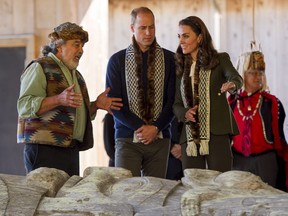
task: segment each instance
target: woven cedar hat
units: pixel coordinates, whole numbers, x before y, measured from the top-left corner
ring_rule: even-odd
[[[241,54],[238,59],[236,66],[236,68],[240,74],[244,74],[245,71],[250,70],[257,70],[266,72],[265,71],[265,65],[264,56],[262,52],[258,51],[252,51],[250,52],[246,52]]]

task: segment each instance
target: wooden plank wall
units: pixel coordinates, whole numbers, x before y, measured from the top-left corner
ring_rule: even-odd
[[[52,31],[54,27],[61,23],[68,21],[78,23],[80,23],[83,17],[86,13],[86,11],[90,4],[91,0],[48,0],[50,1],[42,0],[0,0],[0,15],[1,19],[0,24],[0,38],[12,38],[17,37],[22,38],[28,35],[33,35],[36,41],[34,49],[34,56],[37,57],[40,53],[40,49],[42,45],[47,43],[47,35]]]
[[[286,73],[286,55],[288,35],[288,16],[285,12],[288,7],[288,0],[107,0],[11,0],[0,0],[0,47],[1,40],[9,38],[29,35],[34,37],[36,43],[27,43],[34,44],[35,56],[39,55],[40,46],[47,42],[47,36],[55,26],[62,22],[69,21],[83,24],[84,29],[88,29],[91,36],[83,58],[85,63],[80,65],[81,71],[85,71],[85,79],[95,80],[100,83],[101,88],[96,88],[93,82],[88,86],[95,95],[103,91],[106,64],[110,56],[115,52],[128,46],[131,40],[130,23],[130,13],[133,8],[141,6],[146,6],[152,9],[156,18],[156,33],[159,44],[168,49],[175,51],[178,44],[177,32],[179,20],[191,15],[200,16],[206,24],[214,40],[216,48],[220,51],[225,51],[230,54],[232,62],[236,63],[237,57],[241,52],[249,50],[250,41],[253,40],[253,21],[252,17],[254,1],[255,35],[256,42],[261,44],[262,50],[265,54],[268,82],[271,92],[279,97],[283,103],[286,110],[288,109],[288,101],[285,86],[288,80]],[[97,159],[97,165],[107,165],[106,156],[103,147],[103,140],[97,140]],[[102,122],[98,119],[96,123],[97,130],[94,137],[102,135]],[[288,137],[288,126],[285,122],[285,133]],[[96,72],[101,75],[94,78]],[[93,65],[85,64],[94,61]],[[102,5],[103,1],[108,5]],[[86,19],[88,13],[90,18]],[[100,112],[100,116],[104,114]]]

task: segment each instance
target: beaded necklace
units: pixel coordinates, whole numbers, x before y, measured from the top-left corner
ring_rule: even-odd
[[[239,114],[243,117],[242,119],[243,121],[246,120],[250,119],[253,120],[253,118],[256,114],[256,113],[259,108],[260,104],[262,100],[262,96],[260,93],[259,98],[256,105],[254,110],[253,111],[252,113],[252,108],[250,104],[248,107],[248,111],[247,113],[251,115],[244,115],[240,107],[240,100],[237,100],[237,107],[239,111]]]

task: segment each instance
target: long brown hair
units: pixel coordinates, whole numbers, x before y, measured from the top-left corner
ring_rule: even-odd
[[[218,54],[217,50],[214,48],[212,38],[206,26],[202,20],[199,17],[195,16],[190,16],[186,18],[179,21],[179,26],[184,25],[186,25],[190,27],[194,33],[198,36],[201,34],[201,41],[199,45],[199,50],[197,55],[196,66],[195,70],[197,71],[201,68],[205,69],[203,70],[211,69],[217,65],[219,64],[219,62],[218,57],[217,59]],[[191,58],[191,54],[183,54],[182,48],[181,48],[179,43],[176,53],[177,75],[182,75],[183,73],[184,67],[184,63],[187,59]]]

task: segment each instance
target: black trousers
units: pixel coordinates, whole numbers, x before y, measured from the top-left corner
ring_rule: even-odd
[[[43,167],[54,168],[65,171],[69,176],[75,175],[79,175],[79,151],[77,146],[70,148],[66,148],[48,145],[38,144],[25,144],[24,151],[24,163],[27,173],[38,168]]]
[[[183,178],[183,173],[181,160],[180,160],[176,158],[170,153],[168,161],[168,166],[166,175],[166,179],[175,180],[181,180],[182,176]]]
[[[233,169],[236,170],[240,170],[250,172],[260,177],[261,177],[262,181],[267,183],[273,187],[277,186],[276,185],[276,181],[278,172],[278,166],[276,153],[275,151],[271,151],[266,153],[257,155],[258,156],[253,156],[247,157],[235,152],[234,151]]]

